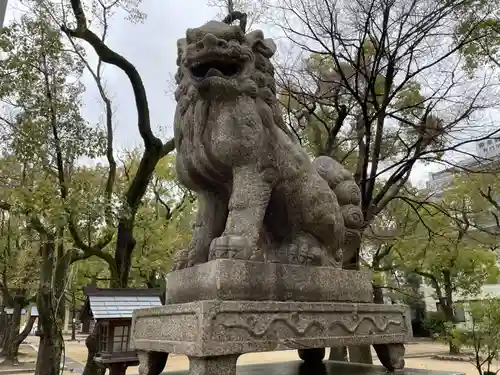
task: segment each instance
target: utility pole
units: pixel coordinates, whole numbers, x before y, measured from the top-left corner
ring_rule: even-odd
[[[0,0],[0,28],[3,27],[5,16],[8,0]]]

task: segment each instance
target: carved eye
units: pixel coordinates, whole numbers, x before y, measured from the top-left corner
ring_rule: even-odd
[[[239,25],[231,25],[231,32],[230,30],[231,35],[231,39],[234,39],[241,43],[245,42],[245,36]]]

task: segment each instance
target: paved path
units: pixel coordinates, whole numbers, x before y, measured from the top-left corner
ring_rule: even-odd
[[[65,356],[64,363],[65,371],[70,371],[68,372],[79,374],[83,373],[84,368],[85,366],[86,365],[78,361],[74,360],[66,355]],[[33,344],[29,344],[37,353],[38,351],[38,346]]]
[[[69,371],[72,373],[78,374],[82,374],[85,366],[83,363],[74,360],[66,356],[64,366],[65,364],[65,371]]]

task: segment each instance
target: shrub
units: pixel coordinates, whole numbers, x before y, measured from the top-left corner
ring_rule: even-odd
[[[433,339],[439,339],[447,336],[447,329],[446,320],[443,313],[439,311],[435,312],[428,312],[423,322],[424,329],[428,331],[430,335]]]

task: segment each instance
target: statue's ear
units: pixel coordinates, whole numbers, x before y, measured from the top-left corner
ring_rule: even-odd
[[[271,38],[264,39],[264,35],[262,30],[254,30],[246,35],[247,42],[253,50],[263,55],[267,58],[271,58],[275,53],[277,49],[276,45]]]
[[[262,40],[262,42],[263,44],[269,52],[270,56],[265,56],[270,58],[271,57],[276,53],[277,49],[277,47],[273,39],[269,38]]]
[[[183,38],[177,40],[177,66],[181,66],[181,62],[182,56],[186,48],[186,43],[187,43],[185,38]]]

